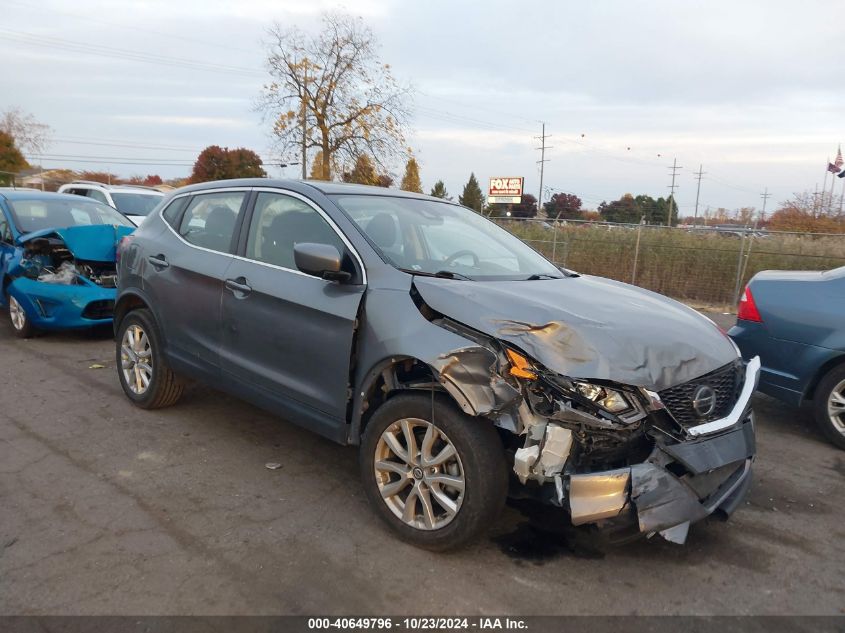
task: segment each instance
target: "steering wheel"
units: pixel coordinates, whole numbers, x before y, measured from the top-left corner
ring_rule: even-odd
[[[460,250],[450,255],[445,259],[444,264],[446,266],[454,266],[456,260],[462,257],[467,256],[471,256],[473,260],[472,267],[478,267],[480,261],[478,255],[472,251],[464,249],[465,250]]]

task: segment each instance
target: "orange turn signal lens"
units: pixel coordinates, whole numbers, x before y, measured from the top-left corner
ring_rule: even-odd
[[[509,373],[516,377],[526,379],[537,379],[537,374],[531,369],[531,365],[527,358],[508,348],[505,350],[508,358],[511,363]]]

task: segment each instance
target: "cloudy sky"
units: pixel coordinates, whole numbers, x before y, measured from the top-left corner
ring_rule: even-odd
[[[841,65],[845,16],[841,3],[786,0],[626,1],[488,2],[369,0],[242,0],[238,2],[137,0],[130,2],[0,0],[0,57],[3,63],[0,111],[16,104],[52,126],[56,135],[44,165],[111,170],[123,175],[158,173],[165,177],[186,175],[198,151],[209,144],[255,148],[264,157],[275,157],[268,126],[252,107],[263,83],[266,29],[273,21],[317,30],[321,12],[338,8],[363,17],[378,37],[381,55],[401,81],[413,83],[416,92],[410,141],[420,160],[424,188],[443,178],[450,193],[456,196],[473,170],[484,186],[490,176],[525,176],[527,192],[538,194],[537,137],[545,120],[548,142],[545,185],[580,195],[588,208],[627,192],[666,196],[673,157],[680,166],[677,197],[683,214],[692,213],[697,188],[693,172],[704,166],[700,207],[760,206],[764,186],[773,194],[768,207],[795,192],[822,186],[825,164],[845,138],[845,66]],[[297,176],[297,167],[273,168],[272,175]]]

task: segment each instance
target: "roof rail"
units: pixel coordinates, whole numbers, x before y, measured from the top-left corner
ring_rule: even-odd
[[[111,186],[106,183],[101,182],[97,181],[85,180],[73,180],[70,184],[85,184],[105,186]]]
[[[75,180],[68,184],[80,184],[95,185],[107,187],[120,187],[144,189],[161,193],[159,190],[154,187],[136,184],[120,183],[122,184],[110,184],[97,181],[85,180]]]

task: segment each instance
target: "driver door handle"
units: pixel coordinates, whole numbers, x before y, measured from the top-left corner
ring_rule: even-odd
[[[239,277],[235,279],[226,279],[224,283],[225,287],[234,293],[236,297],[241,298],[248,296],[251,292],[252,288],[244,277]]]

